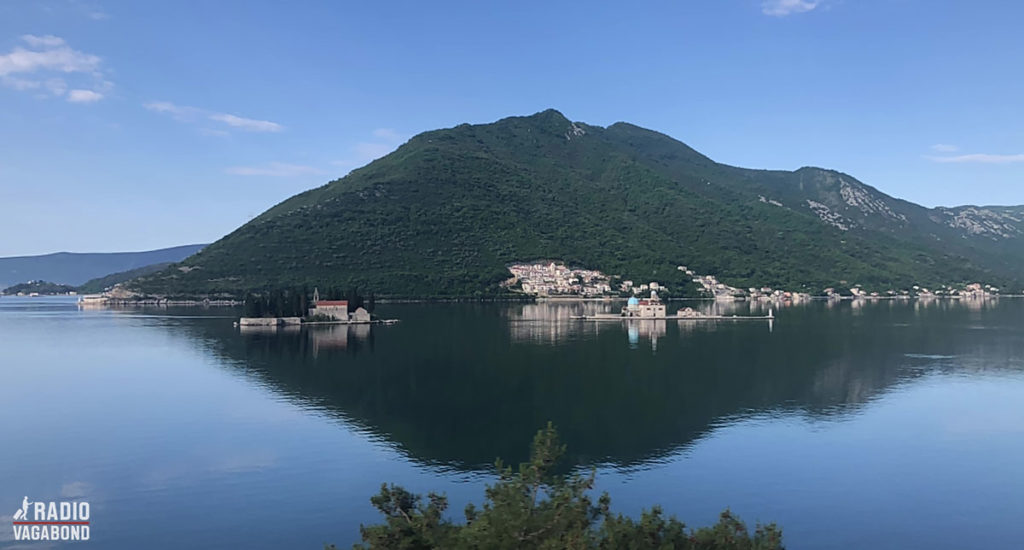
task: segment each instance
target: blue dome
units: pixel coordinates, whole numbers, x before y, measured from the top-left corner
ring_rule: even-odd
[[[630,306],[638,305],[639,304],[639,300],[635,297],[630,297],[628,300],[627,305]]]

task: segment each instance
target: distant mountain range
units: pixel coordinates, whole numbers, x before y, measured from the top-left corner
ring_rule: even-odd
[[[141,252],[101,253],[71,253],[65,252],[43,255],[0,258],[0,289],[9,287],[16,284],[39,280],[64,285],[78,286],[92,279],[156,264],[166,264],[180,261],[204,248],[207,245],[197,244]]]
[[[390,154],[342,178],[282,202],[184,262],[128,283],[143,294],[168,296],[237,295],[249,291],[295,285],[357,287],[390,297],[483,296],[499,294],[511,262],[553,259],[637,281],[654,281],[681,287],[691,284],[679,264],[739,287],[764,286],[814,292],[830,286],[885,290],[974,281],[1020,290],[1024,268],[1024,206],[929,208],[891,197],[849,175],[811,166],[794,171],[754,170],[719,164],[672,137],[623,122],[605,128],[571,121],[554,109],[533,115],[421,133]]]

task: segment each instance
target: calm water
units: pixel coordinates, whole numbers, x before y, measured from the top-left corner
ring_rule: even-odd
[[[495,457],[521,461],[533,432],[550,419],[560,428],[574,464],[597,468],[599,489],[610,491],[615,509],[632,514],[656,502],[691,525],[707,524],[728,506],[747,521],[778,521],[790,548],[1021,548],[1024,534],[1024,299],[981,303],[816,303],[781,310],[771,330],[766,322],[583,324],[568,317],[603,304],[463,305],[379,305],[378,314],[403,319],[399,326],[242,333],[232,327],[232,310],[80,310],[68,299],[2,298],[0,313],[0,547],[14,547],[10,518],[26,494],[32,500],[86,499],[92,504],[92,548],[320,548],[325,541],[347,546],[358,539],[358,524],[378,519],[367,500],[384,481],[448,493],[456,517],[468,500],[479,502]]]

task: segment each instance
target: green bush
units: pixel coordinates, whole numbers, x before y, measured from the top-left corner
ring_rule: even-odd
[[[446,518],[447,498],[430,492],[425,499],[398,486],[385,484],[371,502],[384,516],[383,524],[360,527],[362,543],[354,546],[358,549],[545,549],[610,550],[614,549],[779,550],[783,549],[781,532],[774,524],[758,525],[753,533],[727,509],[714,526],[691,529],[674,517],[665,518],[657,506],[643,512],[638,521],[610,511],[610,496],[604,493],[594,502],[589,495],[594,483],[594,471],[586,476],[558,473],[556,466],[566,450],[559,442],[555,428],[549,423],[533,440],[530,459],[515,470],[497,462],[498,481],[486,488],[484,505],[479,509],[471,503],[465,510],[465,524],[457,524]]]

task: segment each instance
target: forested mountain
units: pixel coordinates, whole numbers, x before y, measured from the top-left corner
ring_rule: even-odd
[[[880,290],[977,280],[1019,289],[1024,261],[1024,207],[963,207],[930,209],[891,197],[838,171],[807,167],[792,172],[743,169],[717,163],[671,137],[622,122],[602,128],[572,121],[550,109],[532,116],[507,118],[491,124],[461,126],[418,134],[396,151],[344,177],[284,201],[182,263],[128,284],[143,294],[171,296],[231,294],[296,285],[358,287],[393,297],[480,296],[498,293],[510,262],[553,259],[627,278],[682,286],[688,277],[675,268],[681,264],[739,287],[766,285],[794,290],[820,291],[823,287],[859,285]]]
[[[200,250],[206,245],[188,245],[150,251],[113,253],[71,253],[65,252],[43,255],[0,258],[0,288],[35,280],[42,280],[60,284],[76,286],[98,277],[160,263],[178,262]]]

